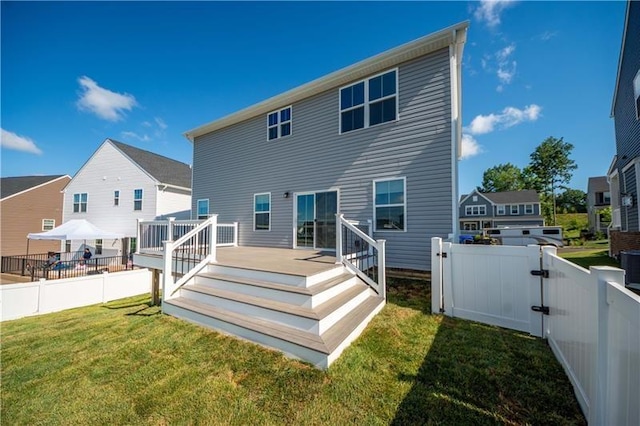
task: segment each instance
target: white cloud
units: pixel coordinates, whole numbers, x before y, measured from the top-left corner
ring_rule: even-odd
[[[504,10],[512,5],[515,1],[511,0],[481,0],[479,6],[475,9],[474,14],[475,19],[486,24],[490,28],[496,28],[501,22],[501,15]]]
[[[167,129],[168,126],[167,125],[164,121],[164,120],[158,117],[155,117],[154,119],[156,123],[161,130],[163,130]]]
[[[4,148],[13,150],[22,151],[39,155],[42,154],[42,150],[37,147],[34,141],[26,137],[18,135],[12,132],[7,131],[3,129],[0,129],[0,145]]]
[[[515,51],[517,46],[513,43],[496,52],[495,55],[497,62],[497,69],[496,74],[501,84],[495,89],[499,92],[503,91],[503,86],[511,83],[516,73],[517,63],[515,60],[510,60],[510,58]]]
[[[126,139],[136,139],[143,142],[147,142],[151,140],[149,136],[146,134],[142,135],[142,136],[137,134],[137,133],[130,131],[123,131],[122,133],[121,131],[121,136]]]
[[[142,126],[147,127],[151,127],[152,125],[149,121],[145,121],[141,123]]]
[[[94,113],[100,118],[111,121],[117,121],[123,118],[123,113],[125,110],[130,111],[137,103],[134,96],[129,94],[120,94],[101,87],[93,80],[85,76],[81,76],[78,80],[82,90],[80,98],[77,102],[78,107],[83,110],[87,110]]]
[[[504,61],[508,60],[509,56],[515,51],[516,47],[514,43],[513,43],[500,50],[495,54],[498,61]]]
[[[461,141],[461,152],[460,159],[466,159],[471,157],[477,155],[483,151],[481,147],[474,137],[468,134],[463,134]]]
[[[506,107],[500,114],[479,115],[474,118],[469,126],[465,127],[465,131],[472,135],[478,135],[492,132],[497,129],[505,129],[514,126],[523,122],[528,122],[535,121],[540,117],[542,108],[535,104],[527,105],[523,110],[513,107]]]
[[[558,35],[558,31],[546,31],[544,32],[538,36],[540,40],[545,41],[547,41],[554,37]]]

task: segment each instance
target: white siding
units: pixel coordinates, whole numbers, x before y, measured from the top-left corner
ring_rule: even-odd
[[[168,217],[174,217],[177,219],[191,219],[191,193],[188,191],[184,191],[169,187],[165,188],[161,185],[157,197],[157,208],[156,210],[157,216]]]

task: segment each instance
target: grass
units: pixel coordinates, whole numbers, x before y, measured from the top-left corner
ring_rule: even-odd
[[[604,249],[596,246],[596,248],[588,248],[572,250],[559,250],[558,255],[584,268],[589,269],[590,266],[611,266],[620,268],[620,263],[615,259],[608,256],[608,248]]]
[[[363,333],[327,371],[319,371],[302,362],[288,359],[280,354],[161,314],[158,307],[150,307],[148,297],[129,298],[111,303],[2,323],[2,405],[1,424],[222,424],[398,424],[585,424],[569,382],[544,341],[521,333],[447,317],[430,315],[429,285],[423,280],[389,279],[388,304]]]

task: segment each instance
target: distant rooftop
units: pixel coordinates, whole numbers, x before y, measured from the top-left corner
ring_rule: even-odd
[[[608,192],[610,189],[608,181],[606,176],[600,176],[598,177],[590,177],[588,180],[588,193],[601,192]]]
[[[191,188],[191,181],[192,171],[190,165],[148,151],[137,148],[109,138],[108,140],[116,147],[160,183],[185,188]]]
[[[0,178],[0,200],[5,198],[49,182],[60,178],[67,175],[49,175],[47,176],[30,176],[10,177]]]
[[[490,193],[483,193],[476,191],[479,194],[481,194],[495,204],[538,203],[540,202],[538,193],[534,190],[522,190],[518,191],[510,191]],[[461,200],[465,199],[470,194],[461,196]]]

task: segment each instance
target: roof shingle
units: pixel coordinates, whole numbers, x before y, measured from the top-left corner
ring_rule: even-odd
[[[3,199],[10,196],[29,189],[59,178],[66,175],[49,175],[45,176],[31,176],[9,177],[0,178],[0,198]]]

